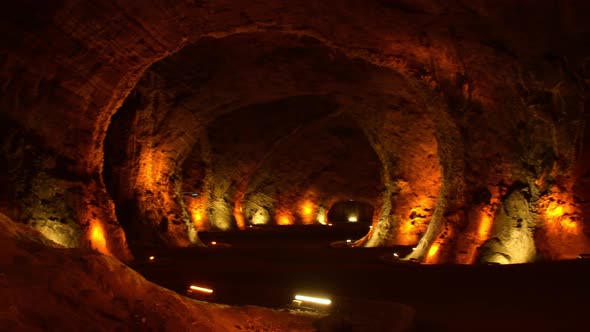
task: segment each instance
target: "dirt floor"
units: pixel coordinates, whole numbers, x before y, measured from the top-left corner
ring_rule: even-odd
[[[136,262],[131,266],[149,280],[185,295],[189,285],[194,284],[215,289],[214,294],[199,298],[214,302],[233,304],[250,304],[277,308],[286,307],[297,293],[328,296],[334,300],[333,310],[338,310],[338,303],[351,303],[361,301],[408,304],[417,310],[417,331],[589,331],[590,260],[581,260],[506,266],[483,266],[387,264],[378,257],[409,248],[330,248],[330,242],[363,236],[366,229],[338,227],[261,228],[240,232],[202,233],[201,237],[206,243],[217,242],[217,247],[162,250],[135,248]],[[153,254],[154,261],[147,259]]]

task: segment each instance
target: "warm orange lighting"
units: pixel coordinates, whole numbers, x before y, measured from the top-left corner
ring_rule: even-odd
[[[581,252],[585,252],[590,250],[590,242],[584,233],[579,221],[583,220],[582,215],[583,215],[572,194],[571,185],[562,184],[563,187],[554,186],[550,188],[550,194],[540,199],[536,210],[544,211],[543,218],[545,222],[544,227],[540,230],[547,239],[547,255],[554,259],[569,259],[574,258]]]
[[[149,189],[155,188],[161,180],[162,176],[167,173],[171,166],[164,155],[156,149],[151,147],[147,147],[142,150],[139,160],[139,169],[137,178],[139,186]]]
[[[233,210],[233,215],[236,221],[236,224],[238,228],[242,230],[246,228],[246,224],[245,219],[243,215],[243,210],[240,202],[237,202]]]
[[[278,216],[277,223],[279,225],[291,225],[293,224],[293,220],[291,219],[289,215],[283,214]]]
[[[434,261],[439,250],[440,246],[440,244],[436,242],[434,243],[433,243],[428,252],[426,259],[426,263],[434,263]]]
[[[302,220],[304,224],[312,224],[315,222],[314,218],[315,206],[313,202],[309,200],[305,200],[300,203],[299,208],[299,212]]]
[[[301,212],[304,216],[308,216],[312,214],[313,212],[313,203],[307,201],[303,203],[301,207]]]
[[[551,203],[553,204],[550,204],[546,211],[546,215],[547,217],[552,219],[554,218],[558,218],[564,215],[564,207],[555,203]]]
[[[327,223],[326,209],[320,206],[317,209],[317,214],[316,219],[320,224],[324,225],[328,224]]]
[[[101,224],[97,221],[92,221],[90,228],[90,239],[92,247],[97,250],[101,253],[107,255],[111,255],[111,254],[107,247],[106,240],[104,235],[104,231]]]
[[[155,259],[155,257],[154,256],[150,256],[149,259],[150,261],[154,261]]]
[[[348,219],[349,222],[357,222],[358,220],[359,219],[355,216],[349,216]]]
[[[410,245],[418,242],[420,237],[426,230],[428,223],[432,216],[436,201],[431,194],[438,191],[438,182],[433,179],[428,180],[424,179],[425,183],[401,183],[401,190],[400,203],[396,205],[392,211],[398,218],[399,222],[398,227],[395,233],[395,241],[397,244]],[[433,175],[429,175],[428,178]]]
[[[193,213],[193,219],[195,222],[200,224],[203,220],[203,215],[202,211],[198,210],[194,210]]]
[[[217,242],[213,241],[212,240],[211,245],[217,245]]]
[[[206,196],[198,196],[200,197],[190,199],[187,203],[187,208],[191,215],[194,227],[197,231],[201,231],[208,230],[209,226],[206,217],[206,206],[205,208],[206,200]]]
[[[574,221],[569,218],[564,218],[561,222],[561,226],[565,229],[570,231],[574,231],[577,229],[577,225]]]
[[[200,292],[209,294],[213,293],[213,290],[211,289],[206,288],[193,285],[192,285],[188,288],[191,290]]]
[[[481,215],[479,226],[477,231],[478,235],[481,239],[487,239],[488,236],[492,226],[492,217],[489,215],[484,211]]]
[[[545,212],[545,218],[547,225],[547,230],[555,235],[556,238],[566,236],[566,234],[575,234],[579,232],[576,222],[572,220],[572,216],[576,216],[577,212],[573,204],[568,203],[569,199],[565,194],[558,195],[554,194],[557,199],[549,200]]]

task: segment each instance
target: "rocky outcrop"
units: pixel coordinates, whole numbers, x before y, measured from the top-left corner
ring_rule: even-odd
[[[533,237],[535,225],[531,214],[527,199],[520,191],[514,191],[504,199],[494,220],[494,224],[490,239],[484,244],[480,258],[482,262],[488,262],[504,264],[519,263],[527,263],[534,262],[536,255],[535,241]]]
[[[57,330],[64,331],[97,330],[161,330],[238,331],[249,330],[286,331],[315,331],[312,318],[298,316],[263,308],[249,306],[235,307],[195,301],[149,282],[116,259],[89,250],[75,249],[65,249],[49,240],[32,228],[21,224],[16,224],[0,213],[0,239],[3,249],[0,255],[0,268],[3,272],[0,281],[3,293],[0,303],[0,326],[3,330],[24,331],[36,331]]]

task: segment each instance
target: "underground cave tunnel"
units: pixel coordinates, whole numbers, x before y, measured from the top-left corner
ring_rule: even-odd
[[[249,330],[300,331],[349,329],[361,331],[417,330],[426,331],[564,330],[586,331],[587,291],[580,288],[588,274],[590,190],[590,145],[587,118],[590,79],[588,5],[585,1],[446,2],[424,1],[306,1],[275,2],[66,0],[58,2],[24,1],[3,5],[1,25],[0,198],[1,255],[0,259],[0,329],[15,330]],[[332,311],[285,307],[299,291],[333,298]],[[188,285],[212,287],[214,294],[198,298]],[[344,248],[329,244],[344,241]]]
[[[221,39],[206,40],[189,46],[149,68],[119,111],[114,115],[105,142],[105,181],[129,243],[159,241],[165,244],[199,243],[195,230],[213,230],[243,229],[249,225],[327,224],[327,213],[337,201],[352,197],[377,204],[384,199],[395,201],[390,209],[398,213],[420,212],[422,230],[409,229],[405,220],[400,220],[398,236],[417,242],[417,233],[423,231],[438,191],[438,168],[433,124],[425,106],[408,101],[417,94],[398,74],[364,61],[351,59],[312,38],[268,33],[264,34],[242,34]],[[405,191],[394,200],[384,184],[392,176],[406,178]],[[383,236],[379,241],[390,246],[396,240]],[[198,197],[182,195],[181,192],[198,192]],[[409,162],[422,165],[410,170]],[[234,82],[229,92],[224,82]],[[388,117],[395,125],[382,123]],[[387,136],[374,134],[387,131]]]

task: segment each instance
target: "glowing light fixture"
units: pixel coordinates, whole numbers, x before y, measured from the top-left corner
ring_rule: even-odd
[[[369,229],[372,229],[373,228],[372,224],[370,227],[369,225]]]
[[[394,252],[393,255],[394,257],[399,258],[399,255],[398,254]]]
[[[211,244],[212,245],[217,245],[217,242],[216,241],[212,241]]]
[[[301,295],[296,295],[294,300],[298,300],[304,302],[309,302],[324,305],[329,305],[331,304],[331,300],[330,299],[318,298],[309,296]]]
[[[328,226],[333,226],[333,224],[329,223]]]
[[[413,246],[412,251],[414,251],[418,248],[414,247]]]
[[[212,291],[214,290],[206,288],[193,285],[192,285],[188,288],[191,290],[198,291],[204,293],[210,294],[214,292]]]
[[[355,216],[349,216],[348,219],[349,222],[357,222],[358,220],[359,219]]]
[[[149,260],[152,261],[156,260],[155,259],[155,256],[149,256]]]
[[[346,240],[347,243],[351,243],[351,240],[349,239]]]

